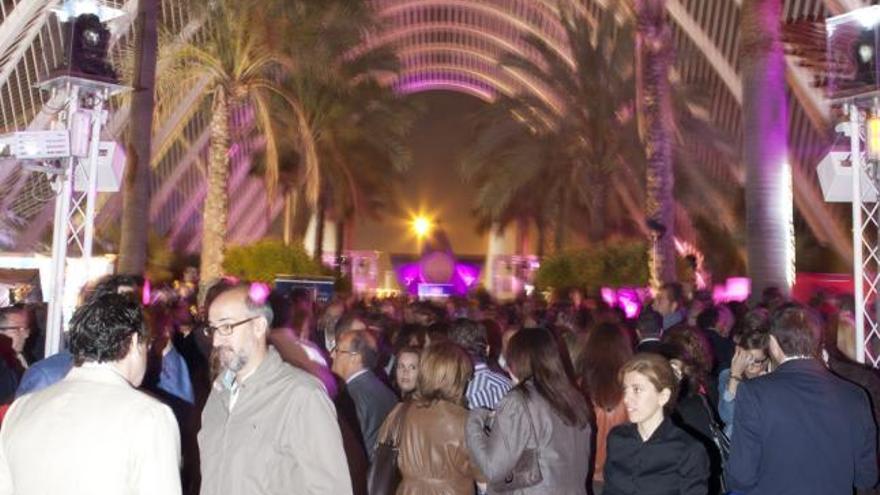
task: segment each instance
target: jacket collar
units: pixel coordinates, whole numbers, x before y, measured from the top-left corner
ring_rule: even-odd
[[[277,351],[271,346],[269,346],[265,357],[258,367],[242,382],[236,385],[245,388],[257,387],[264,383],[268,382],[275,374],[278,368],[283,365],[283,361]],[[214,386],[217,390],[228,394],[233,386],[234,378],[227,383],[223,382],[228,370],[224,370],[214,382]]]
[[[130,387],[132,386],[125,377],[109,362],[100,363],[94,362],[86,362],[79,366],[73,367],[69,372],[65,379],[69,381],[74,381],[100,383]]]
[[[372,373],[369,369],[365,368],[355,373],[346,380],[346,384],[351,384],[358,381],[369,378]]]
[[[667,415],[658,427],[647,440],[642,440],[641,436],[638,430],[638,425],[634,423],[626,423],[627,426],[628,436],[641,442],[646,444],[669,438],[675,432],[675,427],[670,419]]]
[[[262,385],[271,380],[274,376],[279,368],[283,365],[283,361],[277,351],[271,346],[269,346],[265,357],[262,363],[257,368],[252,375],[240,384],[243,388],[250,387],[257,387]]]
[[[805,358],[803,359],[793,359],[785,362],[778,366],[774,372],[774,373],[783,372],[808,372],[825,371],[825,366],[820,360],[813,358]]]

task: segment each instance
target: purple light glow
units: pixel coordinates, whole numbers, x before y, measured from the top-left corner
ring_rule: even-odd
[[[600,291],[601,297],[609,306],[622,308],[627,318],[636,318],[641,311],[642,301],[647,299],[648,289],[644,288],[622,288],[616,289],[604,287]]]
[[[455,267],[451,279],[445,282],[452,284],[456,295],[466,295],[469,291],[479,280],[481,269],[480,267],[468,263],[456,262]],[[419,284],[427,283],[427,281],[420,262],[400,264],[396,269],[398,282],[408,294],[417,295]]]
[[[485,88],[476,84],[457,81],[441,80],[431,79],[433,80],[415,80],[402,83],[397,86],[397,90],[404,94],[409,94],[443,89],[463,92],[474,96],[484,101],[490,102],[495,99],[494,94]]]
[[[269,295],[271,291],[268,285],[263,283],[255,282],[250,285],[249,290],[249,297],[254,303],[259,304],[263,304],[267,300]]]
[[[727,278],[725,285],[716,285],[713,290],[713,299],[716,303],[723,302],[737,301],[739,302],[744,301],[748,298],[751,291],[751,282],[749,278],[741,277]]]

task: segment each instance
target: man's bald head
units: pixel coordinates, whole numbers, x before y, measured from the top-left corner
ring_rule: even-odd
[[[226,288],[214,296],[210,303],[209,310],[218,304],[228,305],[233,309],[243,315],[252,316],[260,316],[266,320],[267,325],[271,325],[274,316],[272,308],[267,301],[260,302],[254,301],[251,295],[249,284],[236,284]]]

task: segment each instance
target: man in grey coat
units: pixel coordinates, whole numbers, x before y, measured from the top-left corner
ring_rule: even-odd
[[[286,364],[274,349],[266,345],[272,311],[264,301],[254,301],[246,284],[226,288],[213,299],[208,310],[209,332],[222,370],[213,387],[203,412],[199,441],[202,471],[201,495],[249,494],[254,495],[284,493],[350,495],[352,491],[350,478],[339,474],[347,465],[334,408],[323,385],[310,374]]]
[[[396,395],[375,374],[372,370],[378,362],[378,347],[376,339],[368,330],[349,330],[338,336],[335,347],[331,351],[333,372],[345,381],[345,386],[341,389],[338,404],[344,409],[346,403],[354,405],[358,425],[350,425],[354,429],[359,429],[365,449],[371,462],[378,439],[378,432],[386,417],[398,402]],[[351,417],[351,415],[340,410],[340,416]]]

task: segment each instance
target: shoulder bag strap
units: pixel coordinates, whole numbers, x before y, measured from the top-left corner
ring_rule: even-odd
[[[539,445],[537,433],[534,424],[531,412],[530,404],[530,400],[526,395],[521,393],[524,404],[525,413],[528,419],[534,441],[534,447],[538,448]]]
[[[390,440],[391,444],[395,447],[399,446],[400,439],[407,411],[411,404],[411,401],[404,401],[401,405],[395,420],[394,424],[389,431],[389,435],[386,441]]]

